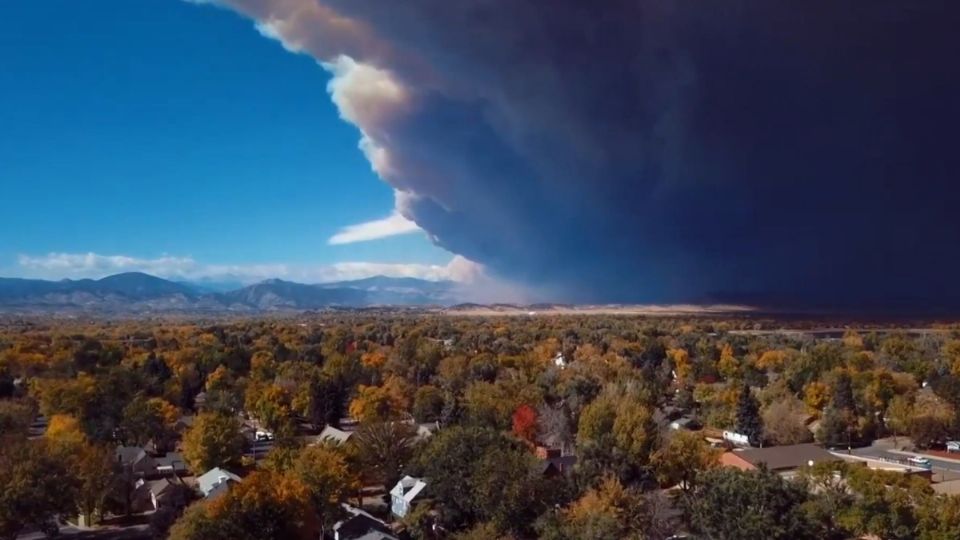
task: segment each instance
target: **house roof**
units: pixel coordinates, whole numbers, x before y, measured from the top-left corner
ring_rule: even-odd
[[[197,478],[198,486],[205,497],[210,495],[214,488],[220,485],[225,485],[230,482],[238,482],[242,479],[235,474],[219,467],[216,467]]]
[[[815,463],[836,461],[840,459],[815,444],[796,444],[798,445],[774,446],[763,448],[753,448],[734,451],[733,454],[754,466],[759,466],[762,462],[771,470],[795,469],[807,465],[811,462]]]
[[[333,528],[337,533],[339,540],[397,540],[387,524],[368,513],[357,508],[343,503],[342,508],[351,516],[336,523]]]
[[[344,431],[328,425],[321,432],[318,437],[318,441],[330,440],[335,442],[338,444],[342,444],[348,441],[353,434],[353,432]]]
[[[412,501],[415,498],[426,488],[427,483],[422,479],[409,476],[405,476],[397,483],[402,489],[404,499],[408,502]]]
[[[149,490],[154,496],[159,497],[172,487],[171,483],[165,479],[149,481]]]
[[[121,446],[116,448],[115,455],[119,463],[127,465],[136,464],[147,457],[146,451],[142,447],[136,446]]]
[[[227,481],[214,485],[212,489],[205,495],[205,500],[212,500],[226,493],[229,488],[231,482]]]
[[[177,470],[185,469],[186,467],[184,457],[178,452],[170,452],[162,456],[154,458],[154,462],[157,468],[171,467]]]

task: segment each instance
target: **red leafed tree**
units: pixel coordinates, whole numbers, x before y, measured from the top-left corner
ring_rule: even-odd
[[[529,442],[535,445],[537,416],[536,410],[528,405],[524,404],[516,409],[512,416],[512,423],[513,433],[520,438]]]

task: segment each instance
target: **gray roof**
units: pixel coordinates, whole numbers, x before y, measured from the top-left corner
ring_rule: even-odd
[[[342,503],[342,507],[350,516],[336,523],[333,528],[340,540],[396,540],[397,538],[385,522],[358,508]]]
[[[330,440],[335,442],[338,444],[342,444],[348,441],[353,434],[353,432],[349,432],[338,429],[332,426],[326,426],[321,432],[318,437],[318,441]]]
[[[798,445],[774,446],[763,448],[753,448],[734,451],[734,454],[755,466],[759,466],[762,462],[771,470],[786,470],[799,468],[805,466],[810,462],[816,463],[837,461],[840,459],[815,444],[796,444]]]
[[[198,486],[205,497],[209,495],[218,485],[224,485],[230,482],[238,482],[241,480],[239,476],[227,470],[216,467],[197,478]]]
[[[134,446],[119,446],[115,451],[115,455],[119,463],[130,465],[134,464],[146,458],[147,456],[146,452],[142,447]]]
[[[154,458],[154,463],[158,468],[165,467],[173,467],[176,469],[185,468],[185,461],[181,453],[177,452],[170,452],[162,456]]]
[[[160,497],[164,492],[172,486],[170,482],[165,479],[149,481],[149,489],[156,497]]]

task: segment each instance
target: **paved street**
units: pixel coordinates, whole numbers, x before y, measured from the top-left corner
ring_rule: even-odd
[[[900,450],[894,445],[890,439],[877,440],[873,445],[866,447],[853,449],[850,454],[867,457],[892,460],[896,461],[905,460],[912,456],[921,455],[920,453]],[[956,460],[946,459],[941,458],[924,454],[923,457],[929,459],[935,473],[945,472],[960,475],[960,459]],[[836,450],[842,454],[843,450]]]
[[[60,536],[69,538],[72,540],[145,540],[151,538],[147,525],[137,525],[129,527],[91,531],[78,529],[72,526],[64,526],[60,528]],[[31,531],[17,535],[17,540],[45,540],[51,538],[39,531]]]

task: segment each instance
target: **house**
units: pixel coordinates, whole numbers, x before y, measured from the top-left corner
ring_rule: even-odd
[[[320,433],[317,438],[317,442],[325,442],[329,441],[339,445],[346,444],[352,436],[354,432],[349,432],[338,429],[332,426],[328,425]]]
[[[562,352],[558,352],[552,360],[553,364],[561,370],[567,368],[568,362]]]
[[[161,475],[170,475],[179,476],[187,473],[188,471],[184,457],[178,452],[170,452],[162,456],[153,458],[156,472]]]
[[[182,415],[177,421],[174,427],[177,432],[181,433],[193,426],[196,417],[193,415]]]
[[[212,498],[225,491],[228,485],[233,482],[240,482],[241,478],[235,474],[219,467],[216,467],[197,478],[198,489],[205,498]]]
[[[144,448],[137,446],[118,446],[115,451],[116,461],[125,471],[133,476],[146,476],[154,474],[156,469],[153,460],[149,455]]]
[[[417,438],[420,440],[424,440],[432,436],[435,432],[439,430],[440,428],[439,422],[429,422],[417,424]]]
[[[572,455],[563,455],[561,449],[538,446],[535,451],[537,458],[541,460],[540,465],[541,474],[546,477],[554,477],[571,473],[577,460],[576,456]]]
[[[675,431],[684,430],[695,430],[700,428],[701,426],[700,422],[695,417],[688,415],[684,415],[669,424],[670,429]]]
[[[721,465],[738,468],[742,470],[754,470],[763,464],[770,470],[787,477],[793,476],[800,468],[818,463],[840,461],[838,457],[814,444],[795,444],[797,445],[775,446],[760,448],[739,449],[723,453],[720,458]]]
[[[406,517],[409,513],[414,503],[423,499],[423,492],[427,485],[425,480],[408,476],[404,476],[394,487],[390,492],[391,500],[391,510],[394,515],[400,518]]]
[[[364,511],[343,503],[343,508],[349,516],[333,525],[333,540],[398,540],[387,524]]]

